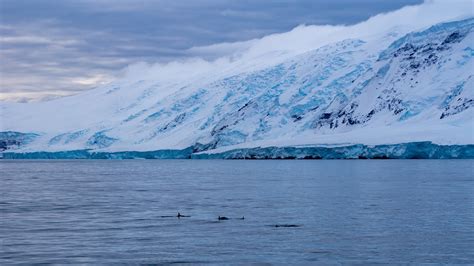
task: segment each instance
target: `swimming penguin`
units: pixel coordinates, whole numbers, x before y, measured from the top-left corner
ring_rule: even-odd
[[[181,215],[180,212],[178,212],[176,217],[179,219],[179,218],[186,217],[191,217],[186,215]]]
[[[229,220],[229,218],[224,216],[218,216],[218,220]]]

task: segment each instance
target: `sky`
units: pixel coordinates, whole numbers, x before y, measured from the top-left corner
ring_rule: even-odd
[[[0,0],[0,100],[27,101],[33,99],[44,99],[57,96],[74,94],[113,80],[129,65],[139,62],[164,63],[192,57],[197,57],[212,60],[220,56],[221,51],[217,49],[200,49],[213,44],[240,42],[262,37],[275,33],[286,32],[300,25],[351,25],[365,20],[374,15],[395,10],[407,5],[421,4],[422,0],[272,0],[184,0],[178,1],[162,0]]]

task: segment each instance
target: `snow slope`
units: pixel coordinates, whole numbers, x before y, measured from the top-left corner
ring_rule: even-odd
[[[95,152],[146,151],[193,148],[194,152],[216,153],[245,148],[331,145],[340,146],[356,144],[375,145],[428,141],[445,145],[462,145],[474,143],[473,107],[474,103],[474,18],[469,10],[450,8],[437,1],[374,17],[358,25],[350,26],[299,27],[288,33],[275,35],[243,43],[246,52],[210,62],[198,59],[164,65],[147,66],[141,65],[132,66],[124,78],[81,94],[45,102],[27,103],[0,103],[0,148],[16,152],[91,150]],[[314,34],[315,38],[307,37],[298,45],[292,40],[296,37]],[[441,7],[446,11],[436,16],[427,16]]]

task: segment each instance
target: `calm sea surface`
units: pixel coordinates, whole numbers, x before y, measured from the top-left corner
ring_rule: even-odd
[[[79,160],[71,161],[5,161],[0,161],[0,264],[23,263],[244,263],[432,263],[474,263],[474,160],[299,161],[254,161],[156,160],[112,161]],[[174,217],[178,211],[182,214],[192,216],[179,219]],[[219,215],[232,219],[217,221]]]

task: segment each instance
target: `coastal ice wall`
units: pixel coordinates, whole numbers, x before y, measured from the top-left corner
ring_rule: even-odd
[[[66,151],[56,152],[42,152],[20,153],[7,152],[2,154],[4,159],[474,159],[474,145],[439,145],[428,142],[416,142],[394,145],[378,145],[374,146],[360,145],[355,145],[335,147],[273,147],[257,148],[239,149],[218,153],[196,152],[196,147],[192,147],[182,150],[165,150],[142,152],[115,152],[111,153],[103,152],[96,152],[89,150]]]

